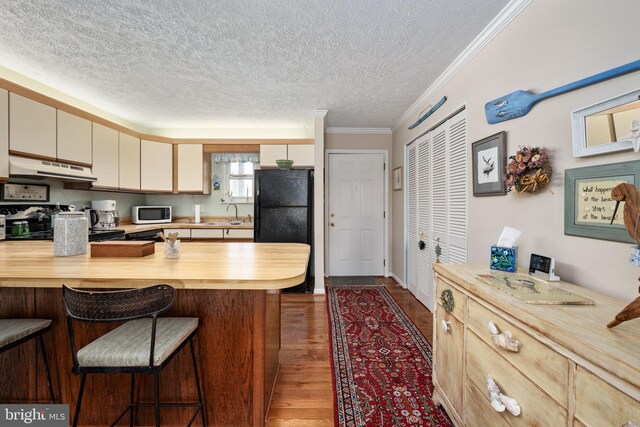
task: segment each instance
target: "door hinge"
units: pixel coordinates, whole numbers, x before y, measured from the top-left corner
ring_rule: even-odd
[[[386,266],[386,260],[383,260],[383,266]]]
[[[386,163],[383,163],[383,170],[386,170]]]
[[[386,211],[383,211],[383,219],[386,218]]]

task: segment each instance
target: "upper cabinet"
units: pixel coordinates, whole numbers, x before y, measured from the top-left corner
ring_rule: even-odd
[[[181,144],[177,146],[177,192],[203,192],[204,186],[204,172],[203,163],[204,161],[203,144]]]
[[[93,123],[93,164],[92,168],[93,174],[97,177],[97,181],[92,184],[95,187],[119,189],[119,132],[113,129],[104,126],[97,123]]]
[[[119,187],[123,190],[140,191],[140,159],[140,139],[124,133],[119,133]]]
[[[57,109],[57,157],[59,161],[65,162],[76,163],[88,166],[92,165],[92,125],[91,121],[85,119]]]
[[[297,144],[295,145],[288,145],[288,159],[293,161],[293,167],[314,167],[314,145],[306,144]]]
[[[274,144],[272,145],[260,145],[260,167],[277,167],[276,160],[283,159],[293,160],[293,167],[314,167],[314,145],[308,144],[294,144],[286,145]]]
[[[9,144],[8,139],[9,133],[8,128],[9,124],[8,99],[8,93],[5,89],[0,89],[0,180],[3,181],[9,178],[9,173],[8,154]]]
[[[268,167],[270,166],[277,167],[276,160],[283,159],[287,159],[287,145],[274,144],[272,145],[260,145],[260,167]]]
[[[145,140],[141,140],[141,190],[152,192],[173,192],[173,144]]]
[[[10,150],[17,153],[27,153],[37,157],[53,160],[57,160],[56,137],[56,109],[16,94],[11,92],[9,95],[10,121],[10,133],[9,138]]]

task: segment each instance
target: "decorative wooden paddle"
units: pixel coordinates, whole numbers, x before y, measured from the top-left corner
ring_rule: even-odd
[[[638,234],[638,222],[640,219],[640,192],[635,185],[627,183],[622,183],[613,188],[611,195],[613,199],[617,202],[613,213],[611,225],[615,219],[618,208],[621,201],[625,201],[623,216],[625,227],[636,243],[640,240]],[[638,297],[624,308],[606,327],[612,328],[623,322],[640,317],[640,297]]]
[[[444,95],[439,102],[435,105],[428,111],[417,121],[408,127],[409,130],[413,129],[419,125],[431,115],[446,102],[447,98]]]
[[[640,60],[632,62],[612,69],[542,93],[535,95],[523,90],[519,90],[492,101],[485,104],[485,112],[488,123],[493,124],[517,118],[526,115],[537,102],[578,89],[635,71],[640,70]]]

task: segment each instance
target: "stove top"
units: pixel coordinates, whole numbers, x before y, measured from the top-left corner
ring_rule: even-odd
[[[89,230],[88,238],[88,242],[108,240],[115,240],[124,239],[125,233],[123,229],[110,229],[108,230]],[[50,230],[38,231],[32,231],[28,237],[15,237],[8,233],[5,240],[53,240],[53,230],[49,229]]]

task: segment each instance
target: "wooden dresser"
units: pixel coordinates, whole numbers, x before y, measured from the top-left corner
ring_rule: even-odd
[[[565,282],[553,284],[596,301],[596,306],[560,305],[533,305],[527,304],[477,279],[475,275],[491,273],[487,266],[434,264],[436,283],[434,325],[434,401],[442,404],[456,425],[477,426],[539,425],[546,426],[622,426],[630,422],[640,425],[640,319],[623,323],[612,330],[605,326],[627,303]],[[492,406],[487,389],[487,375],[492,377],[502,394],[514,399],[521,410],[516,417],[507,410],[499,412]],[[491,321],[501,334],[508,330],[519,343],[517,352],[506,350],[495,344],[488,326]],[[451,293],[455,306],[450,312],[446,311],[440,297],[447,288]],[[635,286],[635,278],[630,278],[628,286]]]

